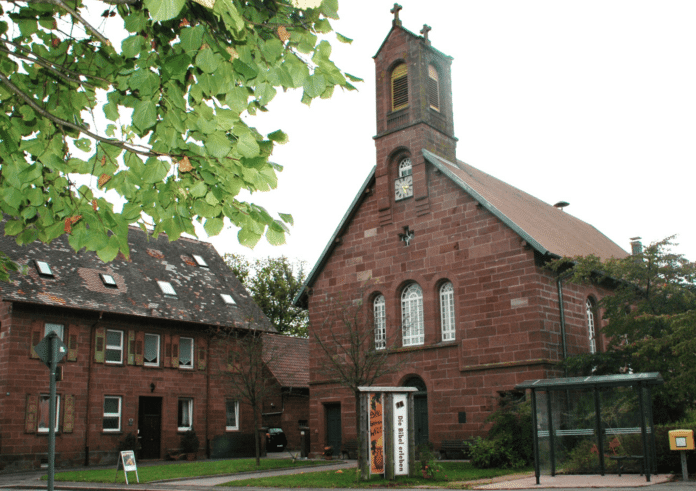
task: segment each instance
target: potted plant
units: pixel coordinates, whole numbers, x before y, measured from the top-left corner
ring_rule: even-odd
[[[329,446],[330,445],[325,445],[323,454],[326,460],[331,460],[333,455],[333,447]]]
[[[187,460],[195,460],[199,449],[200,443],[198,438],[193,427],[187,431],[181,436],[181,451],[186,454]]]

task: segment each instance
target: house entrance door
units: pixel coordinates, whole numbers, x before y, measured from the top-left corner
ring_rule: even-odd
[[[429,442],[429,425],[428,416],[427,389],[423,380],[419,377],[411,377],[402,384],[406,387],[414,387],[418,389],[414,394],[414,416],[415,446]]]
[[[341,405],[338,404],[325,405],[326,416],[327,432],[326,443],[333,448],[334,455],[341,455],[341,446],[342,442],[341,437],[342,430],[341,423]]]
[[[140,459],[161,459],[161,423],[162,397],[149,397],[141,396],[139,399],[138,424],[138,435],[141,446]]]

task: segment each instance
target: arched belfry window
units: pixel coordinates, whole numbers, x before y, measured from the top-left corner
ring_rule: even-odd
[[[409,102],[408,91],[408,74],[407,65],[402,63],[396,66],[392,72],[391,77],[392,107],[392,111],[394,111],[407,107]]]
[[[386,322],[385,301],[385,297],[382,295],[378,295],[373,302],[374,329],[375,333],[375,349],[386,349]]]
[[[412,174],[412,163],[410,158],[404,158],[399,162],[398,175],[399,177],[403,177],[408,176]]]
[[[596,353],[597,349],[596,338],[596,306],[592,298],[588,297],[586,301],[586,311],[588,332],[590,349],[590,353],[592,354]]]
[[[440,92],[439,75],[437,71],[433,65],[429,65],[428,70],[428,92],[429,104],[431,108],[440,111],[440,98],[439,94]]]
[[[423,301],[422,290],[418,284],[412,283],[403,290],[401,298],[402,316],[402,342],[403,346],[423,345],[424,341]]]
[[[445,282],[440,288],[440,299],[441,321],[441,329],[442,341],[451,341],[455,339],[455,323],[454,300],[454,289],[451,282]]]

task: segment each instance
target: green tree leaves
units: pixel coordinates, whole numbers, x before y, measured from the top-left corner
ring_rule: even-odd
[[[42,3],[12,4],[8,12],[0,11],[0,97],[0,139],[3,149],[0,178],[0,210],[10,217],[7,229],[22,245],[36,239],[48,242],[66,232],[74,249],[94,250],[106,261],[121,252],[128,257],[127,238],[128,226],[134,224],[177,238],[182,233],[195,234],[195,221],[211,236],[228,227],[237,227],[239,242],[252,248],[263,237],[273,244],[283,243],[291,216],[275,216],[239,197],[240,191],[255,192],[276,188],[281,168],[268,160],[275,146],[289,140],[281,129],[265,136],[248,124],[257,110],[265,111],[280,89],[304,88],[303,101],[330,96],[336,85],[351,90],[352,85],[330,59],[331,48],[324,35],[332,30],[329,19],[336,17],[337,0],[326,0],[302,11],[290,0],[263,3],[238,0],[150,0],[107,7],[103,22],[96,27],[79,17]],[[129,33],[117,48],[107,40],[109,32],[125,28]],[[85,8],[81,0],[71,6],[78,14]],[[101,112],[110,122],[102,125]]]

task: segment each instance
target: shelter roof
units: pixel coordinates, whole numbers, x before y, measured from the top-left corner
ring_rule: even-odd
[[[183,238],[170,242],[166,235],[161,234],[156,238],[135,227],[129,228],[130,259],[120,255],[110,263],[103,263],[95,253],[86,251],[74,252],[64,235],[48,244],[36,242],[26,246],[18,246],[14,238],[4,235],[4,221],[1,225],[0,249],[20,266],[20,272],[11,273],[10,283],[0,283],[0,297],[6,301],[162,319],[231,327],[251,327],[265,331],[276,331],[266,317],[211,244],[190,238]],[[39,274],[36,261],[44,261],[49,265],[52,275]],[[172,289],[168,295],[157,282],[168,282]],[[109,275],[115,284],[107,285],[102,275]],[[227,303],[221,294],[229,295],[233,303]],[[206,266],[200,265],[195,256],[203,260]]]
[[[595,376],[577,377],[546,379],[528,380],[516,385],[515,389],[530,389],[546,391],[561,390],[565,390],[569,389],[576,390],[607,387],[632,386],[637,385],[662,385],[664,382],[659,372],[647,372],[649,373],[618,374]]]

